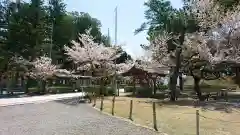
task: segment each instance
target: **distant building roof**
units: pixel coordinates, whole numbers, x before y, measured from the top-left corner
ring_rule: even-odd
[[[120,75],[127,76],[136,76],[148,74],[154,74],[162,76],[165,76],[169,74],[170,67],[169,69],[169,67],[161,66],[163,65],[156,66],[158,65],[151,65],[150,63],[150,65],[142,67],[140,67],[136,65],[135,65],[131,68],[125,72]]]
[[[66,78],[79,79],[90,79],[93,77],[91,76],[86,76],[74,74],[60,73],[55,73],[54,76],[57,77],[62,78]]]

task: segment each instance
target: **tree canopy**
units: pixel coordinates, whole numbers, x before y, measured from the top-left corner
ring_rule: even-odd
[[[79,34],[85,33],[85,30],[91,28],[91,34],[96,42],[106,44],[104,45],[109,46],[109,38],[102,33],[101,32],[101,22],[96,18],[91,17],[88,13],[80,12],[73,11],[69,12],[66,11],[66,5],[63,0],[50,0],[46,3],[42,0],[30,0],[29,2],[21,1],[13,2],[8,0],[4,0],[0,2],[0,49],[1,47],[0,56],[1,70],[7,70],[9,58],[10,60],[14,55],[21,56],[26,59],[31,61],[35,59],[40,56],[46,55],[52,58],[52,62],[55,64],[61,64],[65,67],[71,67],[71,63],[64,54],[64,45],[71,46],[70,42],[73,40],[78,40]],[[121,58],[128,59],[124,54]]]

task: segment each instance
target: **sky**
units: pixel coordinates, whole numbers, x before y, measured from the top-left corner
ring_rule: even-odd
[[[89,13],[92,17],[96,18],[101,21],[102,26],[101,30],[103,34],[107,35],[108,33],[108,28],[109,30],[112,43],[115,43],[114,38],[115,40],[115,14],[114,10],[117,5],[118,9],[118,19],[117,42],[119,44],[123,44],[123,48],[134,58],[138,57],[143,55],[143,51],[140,46],[140,44],[147,44],[146,35],[147,37],[146,31],[138,34],[134,36],[134,30],[140,27],[141,24],[146,21],[144,17],[144,12],[146,9],[143,5],[145,0],[64,0],[67,5],[67,11],[74,11],[85,12]],[[181,0],[170,0],[174,8],[179,8],[183,5],[182,4]]]
[[[109,29],[111,40],[113,45],[115,42],[115,8],[118,7],[118,19],[117,24],[118,22],[117,39],[117,44],[123,44],[123,49],[134,58],[137,58],[145,54],[139,44],[147,44],[148,42],[146,39],[147,36],[146,31],[140,33],[134,36],[134,31],[141,26],[142,23],[146,21],[144,17],[144,12],[147,8],[143,5],[146,0],[63,0],[67,5],[66,7],[69,12],[71,11],[86,12],[90,14],[91,16],[100,20],[102,25],[101,30],[104,35],[108,35],[108,29]],[[178,8],[182,7],[182,0],[170,0],[174,8]],[[28,1],[30,0],[23,0]]]

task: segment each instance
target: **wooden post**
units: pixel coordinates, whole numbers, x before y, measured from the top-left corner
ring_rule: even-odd
[[[100,109],[102,112],[103,108],[103,103],[104,97],[105,96],[101,95],[101,104]]]
[[[112,100],[112,115],[114,115],[115,102],[115,94]]]
[[[225,100],[228,101],[228,89],[225,93]]]
[[[133,100],[130,100],[130,105],[129,118],[131,120],[133,120],[132,117],[133,104]]]
[[[196,135],[199,135],[200,134],[199,129],[199,110],[196,110]]]
[[[157,126],[156,113],[156,104],[157,103],[153,102],[153,107],[152,105],[153,109],[153,124],[155,125],[153,125],[155,130],[158,131]]]
[[[97,106],[96,105],[96,102],[97,98],[95,92],[93,95],[93,101],[94,99],[93,103],[93,107]]]

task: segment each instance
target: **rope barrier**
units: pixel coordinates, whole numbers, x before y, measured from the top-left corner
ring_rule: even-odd
[[[223,120],[219,119],[216,119],[204,116],[199,114],[199,116],[204,118],[207,119],[218,121],[230,123],[240,123],[240,122],[228,121]]]
[[[199,114],[199,117],[201,117],[205,119],[210,119],[211,120],[224,122],[229,123],[233,123],[238,124],[239,123],[240,125],[240,120],[239,122],[237,121],[229,121],[220,119],[207,117],[203,115]],[[139,100],[135,100],[135,102],[140,103],[154,103],[152,102],[157,103],[161,103],[161,102],[154,100],[156,101],[152,100],[144,100],[146,101]],[[121,99],[117,99],[116,97],[115,101],[126,101],[127,102],[131,100]],[[184,114],[193,115],[197,115],[194,113],[176,113],[176,115],[179,114]],[[110,98],[106,98],[103,100],[107,100],[112,101],[112,99]],[[238,113],[240,113],[240,111],[233,109],[235,110],[231,110]]]
[[[231,109],[235,112],[240,113],[240,111],[239,111],[235,109]]]

